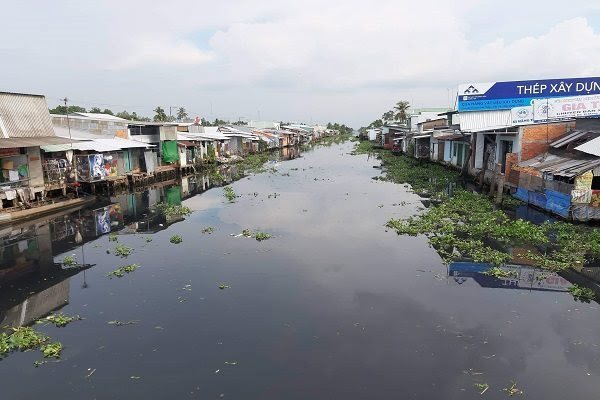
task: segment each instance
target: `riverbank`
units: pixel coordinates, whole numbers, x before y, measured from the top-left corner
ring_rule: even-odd
[[[361,142],[356,146],[355,153],[371,153],[380,158],[385,175],[382,179],[399,184],[408,184],[417,194],[437,200],[438,204],[418,215],[405,219],[390,219],[386,226],[400,235],[424,235],[446,263],[462,259],[468,259],[493,266],[501,266],[516,260],[553,271],[582,268],[589,261],[600,258],[600,231],[562,221],[548,222],[537,224],[518,218],[512,218],[507,214],[521,203],[517,200],[505,196],[499,207],[487,196],[476,191],[467,189],[458,172],[439,165],[401,155],[394,155],[388,150],[373,149],[369,142]]]

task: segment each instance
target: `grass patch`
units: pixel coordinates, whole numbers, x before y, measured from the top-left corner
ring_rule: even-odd
[[[106,275],[108,277],[113,278],[111,277],[116,277],[120,278],[123,277],[128,274],[134,272],[138,267],[139,269],[139,265],[135,264],[133,264],[124,266],[118,268]]]

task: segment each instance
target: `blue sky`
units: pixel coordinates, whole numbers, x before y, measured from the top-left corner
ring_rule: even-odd
[[[257,1],[234,0],[218,3],[205,1],[177,0],[152,5],[142,0],[64,1],[43,2],[27,0],[3,4],[3,21],[0,25],[0,90],[45,94],[52,107],[65,95],[81,105],[132,111],[151,116],[153,107],[185,106],[192,116],[232,119],[267,119],[306,122],[340,121],[356,127],[370,123],[400,99],[410,100],[415,107],[448,106],[459,82],[470,82],[587,76],[600,76],[600,2],[576,0],[517,1],[435,0],[381,0],[369,2],[354,0]]]

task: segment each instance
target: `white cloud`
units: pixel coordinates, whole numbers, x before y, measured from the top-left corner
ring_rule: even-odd
[[[244,0],[221,2],[183,0],[153,5],[137,0],[124,2],[112,0],[94,4],[59,1],[50,3],[24,2],[12,3],[3,9],[4,18],[0,31],[0,72],[8,83],[4,90],[31,91],[83,99],[101,99],[103,103],[130,104],[132,109],[147,113],[158,104],[182,104],[196,114],[211,117],[261,117],[282,120],[322,121],[337,120],[357,125],[373,120],[400,98],[406,98],[418,106],[448,106],[448,89],[463,81],[486,81],[598,75],[600,67],[600,33],[594,24],[600,13],[583,0],[572,0],[563,14],[563,2],[547,0],[542,9],[536,4],[513,0],[483,7],[475,0],[385,0],[370,2],[355,0],[256,1]],[[28,16],[25,24],[21,15]]]

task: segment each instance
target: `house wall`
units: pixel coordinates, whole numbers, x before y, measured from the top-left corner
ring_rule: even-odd
[[[533,158],[548,151],[549,145],[552,141],[568,132],[570,130],[575,129],[575,122],[564,122],[566,123],[543,124],[524,126],[520,127],[520,154],[519,161],[525,161]]]
[[[42,165],[40,147],[27,147],[28,166],[29,182],[30,187],[44,187],[44,182]]]

